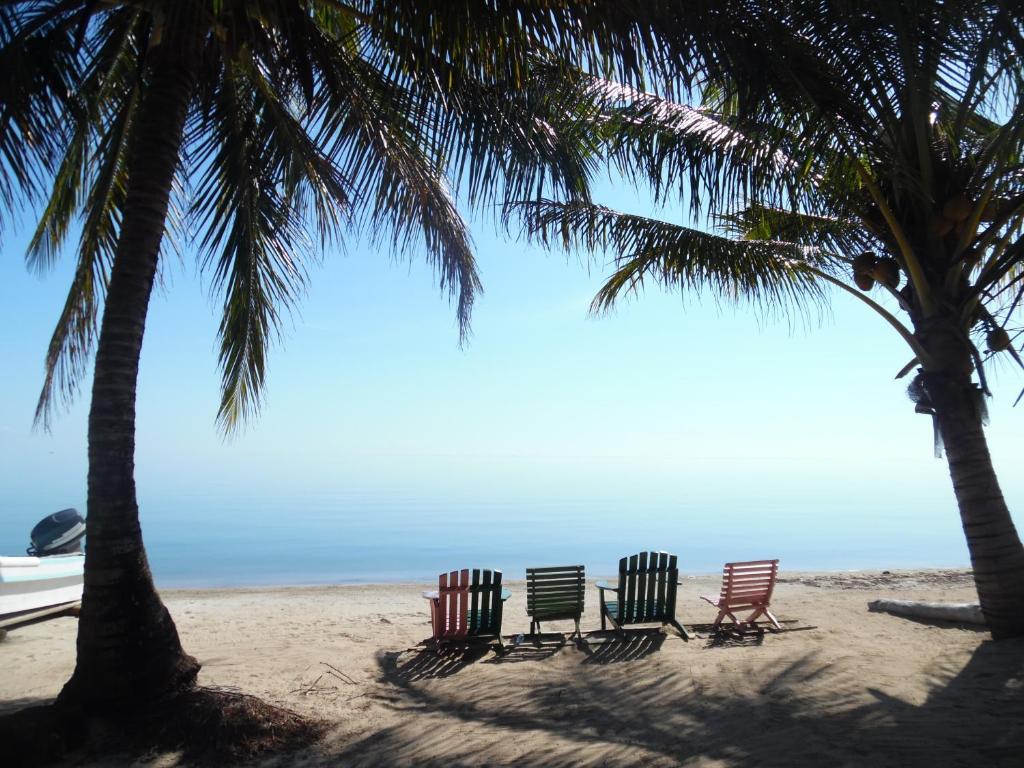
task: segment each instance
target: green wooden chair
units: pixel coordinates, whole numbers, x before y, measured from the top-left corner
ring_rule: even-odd
[[[585,570],[583,565],[531,568],[526,569],[527,581],[527,614],[531,617],[530,636],[538,635],[541,631],[541,621],[571,620],[575,622],[575,636],[580,643],[584,643],[580,627],[580,620],[584,609],[585,587]]]
[[[510,591],[502,587],[502,572],[485,569],[464,569],[440,574],[438,591],[425,591],[422,596],[430,601],[431,617],[435,646],[440,648],[443,643],[466,643],[480,639],[492,638],[496,640],[499,651],[504,651],[500,633],[504,601],[511,595]]]
[[[675,612],[678,578],[677,557],[663,552],[642,552],[619,560],[619,582],[615,587],[605,582],[598,582],[597,586],[600,592],[602,629],[606,629],[606,618],[618,633],[624,634],[623,627],[627,625],[643,624],[660,622],[663,626],[669,624],[675,627],[686,641],[691,637],[686,628],[675,619]],[[613,593],[614,600],[605,599],[608,592]]]

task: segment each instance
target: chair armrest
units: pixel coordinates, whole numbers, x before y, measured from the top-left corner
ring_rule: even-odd
[[[510,598],[512,593],[508,588],[503,587],[501,591],[501,600],[504,601]]]
[[[600,581],[596,583],[596,587],[600,590],[617,591],[619,587],[617,584],[613,586],[604,581]]]

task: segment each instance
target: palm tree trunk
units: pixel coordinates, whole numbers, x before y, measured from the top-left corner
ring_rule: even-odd
[[[1024,636],[1024,549],[997,480],[984,433],[979,405],[981,395],[970,380],[970,374],[923,373],[925,388],[931,400],[942,439],[971,559],[979,601],[994,639]]]
[[[121,230],[114,258],[97,349],[88,432],[88,531],[84,590],[77,643],[77,668],[59,697],[62,704],[114,712],[194,685],[200,665],[182,650],[175,625],[155,590],[142,539],[134,478],[136,384],[145,323],[189,101],[195,85],[201,38],[193,3],[176,3],[177,11],[164,23],[162,40],[149,50],[145,94],[136,119],[128,162],[128,185]]]

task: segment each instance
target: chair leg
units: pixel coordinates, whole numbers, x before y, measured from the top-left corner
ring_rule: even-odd
[[[758,618],[765,613],[765,609],[762,606],[753,610],[743,622],[743,627],[746,629],[752,629],[756,630],[763,635],[763,630],[757,627],[756,623]]]
[[[602,631],[606,630],[606,609],[604,597],[602,592],[600,603],[601,611],[601,627]]]
[[[576,619],[577,648],[586,654],[591,655],[593,651],[587,639],[583,635],[580,626],[580,620]]]
[[[431,599],[429,603],[431,618],[431,626],[434,637],[439,638],[443,632],[443,627],[440,626],[438,617],[439,605],[439,599]]]
[[[782,628],[776,617],[771,613],[772,612],[765,607],[764,612],[769,619],[775,629],[781,631]]]
[[[686,628],[679,622],[674,618],[669,621],[679,632],[684,640],[685,641],[689,641],[691,638],[690,634]]]

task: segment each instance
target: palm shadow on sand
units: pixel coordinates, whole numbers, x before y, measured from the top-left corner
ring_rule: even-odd
[[[516,744],[514,764],[524,766],[626,765],[637,764],[670,765],[716,761],[729,765],[787,766],[823,764],[889,766],[1019,766],[1024,743],[1024,640],[982,644],[964,667],[933,670],[928,697],[918,705],[863,686],[854,675],[838,674],[828,659],[812,653],[779,669],[766,682],[743,689],[712,691],[681,667],[644,668],[657,648],[641,653],[627,649],[644,641],[632,640],[622,648],[610,643],[579,659],[580,672],[550,680],[498,678],[485,673],[486,665],[468,669],[470,662],[450,669],[460,673],[457,685],[422,672],[415,659],[400,665],[396,653],[378,656],[380,671],[378,703],[404,714],[399,723],[347,744],[323,744],[325,764],[362,764],[471,766],[495,761],[495,745]],[[716,662],[750,648],[730,646]],[[639,665],[602,662],[602,657],[624,661],[643,659]]]

